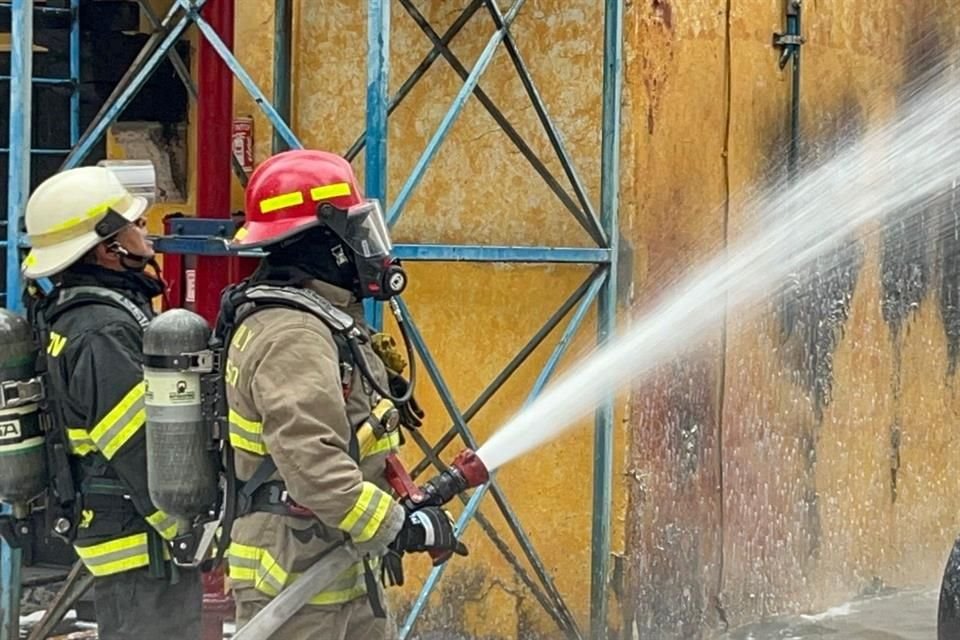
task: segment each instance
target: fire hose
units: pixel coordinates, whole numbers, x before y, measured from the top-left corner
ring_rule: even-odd
[[[334,546],[311,567],[273,599],[233,636],[234,640],[264,640],[269,637],[304,606],[308,601],[335,581],[337,577],[361,558],[348,540]],[[477,487],[489,480],[489,474],[484,464],[472,450],[466,449],[456,457],[451,466],[422,486],[417,486],[394,454],[387,456],[386,477],[402,506],[410,512],[429,506],[441,507],[466,490]],[[452,552],[429,552],[435,566],[447,560]]]

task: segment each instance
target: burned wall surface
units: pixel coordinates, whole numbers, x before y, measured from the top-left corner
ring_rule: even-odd
[[[687,638],[781,614],[817,610],[881,586],[935,585],[956,530],[960,493],[950,459],[955,456],[955,376],[960,342],[958,201],[955,189],[862,231],[787,280],[762,305],[729,315],[726,324],[632,392],[627,546],[630,590],[621,627],[639,637]],[[671,11],[668,27],[661,2],[633,3],[627,76],[638,210],[628,235],[644,261],[635,272],[635,295],[639,305],[731,242],[744,240],[751,223],[740,205],[759,189],[790,187],[785,175],[790,106],[790,65],[781,73],[770,37],[784,28],[784,3],[772,0],[687,2]],[[908,103],[931,69],[954,56],[960,17],[957,6],[933,0],[911,3],[853,1],[841,3],[804,2],[804,44],[800,102],[802,167],[820,164]],[[699,461],[698,484],[691,484],[690,459]],[[696,423],[709,429],[694,440],[687,435]],[[704,400],[713,420],[698,420]],[[700,450],[677,452],[676,440]]]

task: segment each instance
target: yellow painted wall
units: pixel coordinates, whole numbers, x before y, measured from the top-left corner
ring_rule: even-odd
[[[789,363],[805,358],[799,335],[784,336],[777,311],[735,318],[646,381],[618,406],[614,550],[626,556],[627,580],[611,585],[612,626],[654,637],[686,637],[780,613],[811,610],[846,599],[877,581],[896,586],[934,583],[957,526],[958,491],[947,469],[958,453],[949,427],[956,405],[938,302],[939,262],[931,257],[933,285],[895,337],[881,314],[880,247],[877,239],[865,242],[842,331],[831,339],[832,393],[818,414],[815,393]],[[673,279],[741,233],[740,198],[785,151],[790,75],[777,69],[770,35],[783,28],[782,0],[646,0],[627,4],[621,229],[634,255],[630,302],[637,314],[665,291]],[[399,242],[503,243],[587,246],[590,242],[477,102],[471,99],[394,231]],[[823,148],[845,126],[869,127],[872,104],[891,110],[910,67],[904,63],[934,29],[944,49],[956,40],[960,13],[948,0],[805,2],[804,17],[803,138]],[[584,268],[414,264],[407,299],[460,406],[466,407],[586,274]],[[512,31],[596,205],[599,188],[602,3],[596,0],[529,0]],[[569,605],[585,628],[589,609],[591,430],[585,427],[504,468],[499,479]],[[294,129],[308,146],[343,152],[363,129],[366,23],[363,3],[347,0],[302,0],[295,5]],[[472,556],[454,560],[418,627],[477,637],[558,637],[552,623],[476,525],[466,535]],[[395,197],[461,84],[441,59],[391,118],[389,193]],[[238,56],[268,95],[272,80],[272,1],[240,0],[236,37]],[[480,83],[537,151],[550,158],[549,147],[503,50]],[[548,352],[536,355],[472,423],[481,442],[520,406]],[[393,10],[391,89],[396,90],[430,45],[397,3]],[[453,43],[469,69],[493,30],[482,11]],[[265,119],[237,83],[235,114],[255,116],[257,162],[269,155],[271,131]],[[426,559],[411,558],[408,585],[392,594],[394,605],[405,611],[426,573]],[[431,441],[450,425],[435,392],[421,385]],[[417,2],[441,33],[465,3]],[[896,502],[891,489],[891,428],[898,415],[900,436]],[[566,363],[589,350],[596,324],[591,314]],[[482,511],[509,537],[491,502]],[[890,386],[899,373],[899,399]]]
[[[411,201],[393,237],[398,242],[591,246],[586,235],[477,102],[470,101]],[[405,297],[461,409],[465,409],[588,274],[590,269],[579,266],[536,266],[407,264],[412,282]],[[599,207],[601,78],[602,10],[594,0],[531,0],[512,31],[593,201]],[[504,468],[498,479],[548,570],[583,628],[588,626],[590,575],[590,524],[592,492],[592,421],[586,421],[579,430]],[[366,11],[364,3],[347,0],[302,0],[295,3],[293,128],[306,146],[344,152],[364,129]],[[471,550],[470,558],[453,560],[417,629],[459,631],[475,638],[554,637],[556,626],[476,524],[471,524],[465,539]],[[391,118],[389,195],[395,197],[462,83],[441,59]],[[563,175],[505,51],[500,51],[480,83],[562,183]],[[237,0],[236,53],[247,70],[268,96],[272,93],[273,1]],[[521,406],[562,331],[562,324],[470,424],[481,443]],[[430,48],[430,43],[397,3],[393,9],[391,89],[395,91]],[[453,49],[469,69],[493,31],[491,17],[481,10],[454,42]],[[256,162],[270,156],[270,124],[239,84],[235,82],[235,114],[255,116]],[[616,437],[614,550],[622,553],[625,495],[621,482],[626,438],[618,411]],[[424,434],[433,442],[452,424],[421,367],[420,401],[429,415]],[[410,557],[406,564],[408,584],[390,594],[397,611],[406,611],[430,568],[426,557]],[[455,19],[460,3],[416,3],[440,33]],[[592,347],[596,335],[595,312],[590,312],[560,371]],[[521,551],[491,499],[480,509],[523,563]],[[152,229],[171,210],[192,211],[197,185],[192,183],[190,201],[155,211]],[[442,456],[449,461],[464,446],[456,440]],[[412,442],[403,458],[412,465],[420,460]],[[242,188],[234,181],[234,207],[242,207]],[[364,154],[353,164],[362,180]],[[191,163],[195,163],[196,131],[192,131]]]

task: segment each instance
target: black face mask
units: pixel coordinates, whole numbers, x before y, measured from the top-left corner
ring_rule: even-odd
[[[350,291],[359,299],[368,298],[387,300],[403,291],[406,284],[406,275],[396,260],[388,256],[370,259],[360,259],[338,236],[330,227],[322,226],[313,228],[270,249],[266,262],[272,268],[294,267],[317,279]]]
[[[337,208],[326,202],[319,206],[317,215],[331,235],[342,242],[341,247],[348,255],[356,270],[358,297],[387,300],[403,292],[407,283],[407,276],[399,261],[393,257],[384,245],[386,230],[379,207],[375,202],[370,202],[358,212],[348,212]]]
[[[350,291],[359,298],[359,278],[356,267],[351,259],[351,253],[342,246],[338,238],[328,229],[321,227],[311,229],[306,232],[270,248],[266,260],[266,264],[272,272],[283,271],[287,268],[295,268],[311,277]]]

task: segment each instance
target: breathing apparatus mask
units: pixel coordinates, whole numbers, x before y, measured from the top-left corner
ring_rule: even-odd
[[[352,259],[358,282],[355,293],[360,297],[386,301],[401,293],[407,285],[407,275],[396,258],[392,256],[392,247],[381,207],[377,200],[369,200],[344,210],[340,209],[327,202],[320,204],[317,211],[317,218],[337,236],[351,252],[351,256],[339,255],[334,248],[334,259],[339,263]]]

